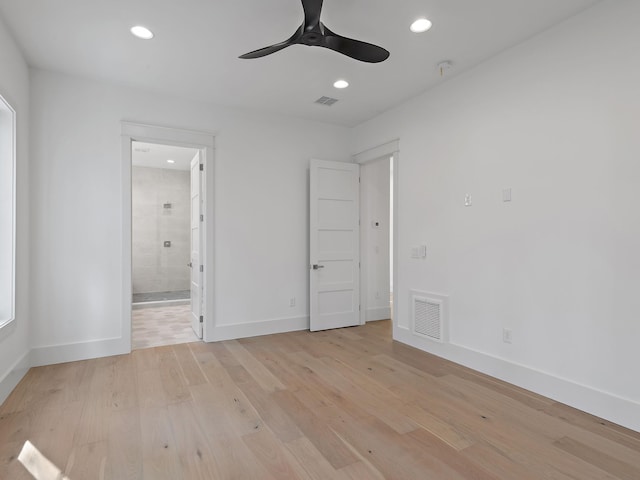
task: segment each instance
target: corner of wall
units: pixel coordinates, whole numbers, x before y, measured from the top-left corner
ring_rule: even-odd
[[[640,432],[640,404],[630,399],[624,398],[541,371],[456,344],[439,344],[418,338],[407,329],[394,324],[393,339],[421,350],[533,392],[633,430]]]
[[[112,338],[92,341],[50,346],[33,347],[30,354],[30,366],[35,367],[91,359],[130,353],[130,348],[124,338]]]
[[[11,367],[8,368],[6,372],[2,373],[0,379],[0,404],[4,403],[11,393],[26,374],[31,366],[30,355],[30,351],[26,351]]]

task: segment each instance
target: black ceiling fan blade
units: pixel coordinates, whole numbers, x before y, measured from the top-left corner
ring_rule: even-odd
[[[378,63],[387,59],[391,55],[386,49],[369,43],[344,37],[336,34],[325,27],[324,46],[335,51],[360,61],[371,63]]]
[[[253,59],[263,57],[279,51],[295,43],[290,39],[283,42],[266,47],[244,54],[238,57],[244,59]]]
[[[310,29],[320,24],[320,20],[321,12],[323,4],[323,0],[301,0],[303,6],[305,18],[304,23],[304,27]]]

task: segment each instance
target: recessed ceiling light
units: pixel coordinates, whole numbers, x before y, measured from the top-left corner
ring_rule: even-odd
[[[410,30],[415,33],[422,33],[428,31],[432,26],[432,22],[429,20],[425,18],[419,18],[412,23],[410,27]]]
[[[349,83],[347,81],[343,80],[338,80],[332,85],[336,88],[339,89],[343,89],[348,87],[349,85]]]
[[[139,38],[147,40],[151,39],[155,36],[154,35],[149,29],[143,26],[138,25],[131,28],[130,30],[133,35]]]
[[[175,162],[175,160],[169,159],[167,159],[167,163],[174,164]]]

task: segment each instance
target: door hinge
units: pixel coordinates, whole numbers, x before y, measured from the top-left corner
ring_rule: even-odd
[[[199,322],[202,323],[203,323],[203,318],[202,314],[199,318]]]
[[[202,164],[199,164],[199,169],[200,171],[204,171],[204,164],[200,163]]]
[[[202,214],[200,214],[200,222],[203,222],[204,220],[204,215]]]
[[[361,305],[359,305],[359,311],[361,311]]]
[[[358,183],[361,183],[361,179],[360,176],[358,179]]]
[[[202,265],[200,265],[200,272],[204,272],[204,266]]]

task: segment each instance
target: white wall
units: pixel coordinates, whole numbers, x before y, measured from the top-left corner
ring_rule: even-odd
[[[354,150],[359,152],[393,138],[400,138],[399,197],[399,311],[393,335],[398,339],[495,375],[640,431],[640,385],[637,368],[640,363],[640,279],[640,210],[636,202],[640,173],[640,57],[637,50],[640,43],[640,2],[607,1],[409,102],[356,128]],[[409,334],[409,289],[450,295],[451,345],[439,346]],[[428,244],[428,259],[424,261],[410,259],[411,245]],[[502,188],[513,188],[513,203],[502,203]],[[502,327],[513,330],[513,344],[502,343]],[[464,208],[464,196],[471,193],[474,206]]]
[[[191,226],[191,171],[132,166],[132,293],[166,292],[185,291],[190,289],[190,268],[186,265],[190,262],[191,250],[190,246]],[[171,241],[171,247],[164,247],[165,241]],[[170,208],[163,208],[166,203],[170,204]]]
[[[25,60],[0,19],[0,94],[16,110],[17,128],[17,161],[16,176],[17,182],[16,201],[17,215],[16,300],[15,321],[0,330],[0,404],[26,372],[29,365],[29,342],[28,338],[30,322],[28,281],[29,277],[29,194],[28,186],[29,166],[28,160],[29,116],[29,73]]]
[[[364,290],[363,301],[366,321],[389,319],[391,315],[390,308],[390,210],[390,158],[386,158],[361,165],[360,174],[361,181],[360,188],[361,222],[361,257],[363,261],[361,266],[362,286]],[[374,227],[374,222],[379,225]]]
[[[215,205],[215,246],[216,292],[216,331],[214,338],[241,336],[306,327],[308,303],[308,162],[311,157],[333,160],[349,160],[349,129],[300,120],[224,108],[38,70],[32,70],[33,240],[32,258],[39,272],[33,279],[33,342],[34,364],[111,354],[123,348],[122,338],[130,333],[122,329],[123,176],[121,154],[121,120],[215,133]],[[289,298],[296,296],[296,307],[289,307]]]

